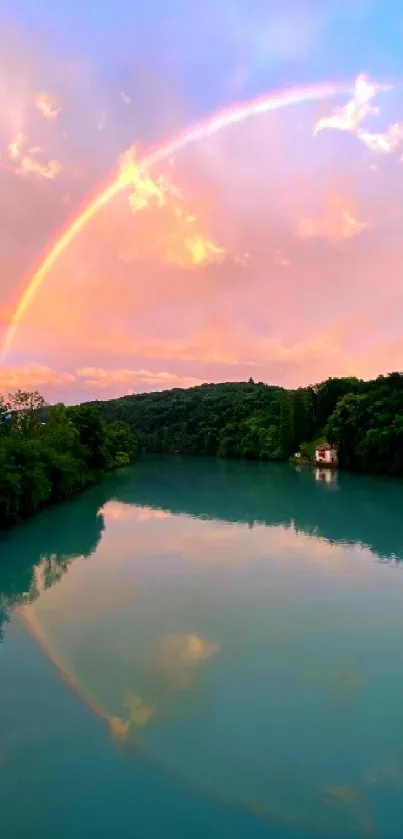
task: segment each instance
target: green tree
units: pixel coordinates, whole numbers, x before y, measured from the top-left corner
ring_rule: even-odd
[[[0,436],[4,438],[4,436],[10,432],[12,422],[11,405],[0,394]]]
[[[102,420],[97,409],[89,405],[71,409],[60,406],[48,407],[38,393],[28,393],[19,391],[11,398],[12,417],[11,430],[7,422],[7,432],[0,423],[0,526],[7,526],[35,512],[51,501],[62,501],[98,478],[106,468],[129,463],[134,453],[134,439],[131,430],[120,421],[111,426]],[[8,405],[2,398],[0,418],[8,414]]]
[[[105,443],[101,417],[99,412],[95,406],[87,405],[83,405],[69,410],[69,415],[75,428],[77,429],[84,459],[90,470],[101,471],[107,466],[107,453],[105,449]]]
[[[329,440],[338,444],[340,465],[345,468],[394,474],[403,474],[403,377],[396,373],[386,377],[380,377],[373,382],[366,383],[365,391],[360,394],[349,394],[340,399],[327,424],[327,433]]]
[[[29,392],[18,389],[15,393],[9,395],[9,404],[13,414],[13,426],[25,438],[31,436],[39,426],[40,421],[39,416],[39,411],[45,407],[46,403],[43,397],[37,391]]]
[[[136,450],[136,441],[134,435],[126,424],[118,420],[111,423],[102,422],[102,428],[105,440],[104,447],[106,454],[106,467],[110,469],[119,466],[124,466],[129,464]]]

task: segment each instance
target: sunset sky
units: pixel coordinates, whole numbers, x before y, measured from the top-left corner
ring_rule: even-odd
[[[69,402],[200,383],[249,379],[295,387],[338,375],[369,377],[403,368],[403,56],[403,6],[398,0],[214,0],[87,1],[2,0],[0,18],[0,395],[20,387],[40,390],[48,399]],[[144,165],[149,154],[199,124],[213,128],[210,117],[222,111],[228,123],[244,102],[253,104],[234,122],[169,150],[155,165]],[[89,202],[112,184],[113,194],[42,272],[40,264]],[[276,108],[251,116],[254,100],[274,96]]]

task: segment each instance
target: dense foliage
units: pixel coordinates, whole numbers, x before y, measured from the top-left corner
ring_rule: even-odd
[[[67,408],[60,405],[52,407],[47,406],[40,394],[18,391],[6,401],[0,397],[0,526],[6,526],[32,514],[48,503],[65,499],[91,483],[95,482],[101,473],[116,466],[128,464],[134,451],[134,436],[128,427],[120,422],[106,423],[100,416],[99,411],[90,405]]]
[[[311,442],[325,437],[338,446],[340,467],[349,469],[403,475],[403,374],[393,373],[368,382],[352,378],[330,379],[316,386],[290,390],[254,382],[209,384],[194,388],[128,396],[119,399],[85,404],[77,407],[47,406],[39,394],[19,391],[6,401],[0,397],[0,526],[6,526],[34,513],[47,503],[65,499],[96,480],[106,470],[129,463],[134,451],[134,438],[140,451],[207,455],[264,460],[285,460],[297,450],[312,452]]]
[[[110,421],[125,421],[136,434],[140,449],[145,452],[158,452],[211,455],[257,459],[284,460],[310,441],[326,437],[339,447],[340,465],[345,468],[403,474],[403,374],[394,373],[368,383],[354,378],[334,378],[312,387],[289,390],[254,382],[238,383],[208,384],[186,390],[177,389],[156,393],[127,396],[119,399],[96,403],[103,419]]]
[[[339,400],[327,423],[327,435],[338,444],[340,465],[345,468],[362,471],[371,471],[399,475],[403,475],[403,374],[393,373],[386,377],[380,377],[374,381],[363,384],[358,392],[349,393]]]

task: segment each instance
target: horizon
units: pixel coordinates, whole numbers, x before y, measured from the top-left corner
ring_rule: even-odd
[[[339,377],[329,377],[319,382],[312,383],[298,386],[298,388],[286,387],[272,382],[256,381],[252,379],[242,380],[214,381],[207,381],[194,385],[168,387],[158,390],[135,391],[123,393],[118,396],[114,395],[108,396],[101,398],[97,396],[79,401],[67,401],[57,400],[45,403],[51,407],[57,407],[58,404],[68,407],[75,407],[87,403],[113,401],[126,398],[140,396],[151,396],[164,393],[168,394],[177,390],[186,391],[206,387],[217,387],[229,385],[239,385],[248,384],[257,386],[261,386],[293,392],[300,389],[305,390],[313,390],[330,381],[344,379],[354,379],[360,383],[371,383],[377,381],[382,378],[386,379],[392,376],[399,375],[403,377],[403,371],[390,371],[386,374],[382,373],[372,378],[366,379],[353,376]],[[0,399],[3,397],[7,403],[7,395],[12,395],[11,392],[8,394],[0,393]]]
[[[1,13],[0,152],[1,221],[0,348],[0,393],[37,389],[49,400],[69,403],[249,379],[291,389],[330,378],[356,376],[366,381],[403,367],[403,342],[399,313],[403,305],[400,184],[403,177],[403,91],[399,33],[403,35],[403,17],[396,2],[386,10],[378,0],[362,0],[353,11],[346,0],[289,0],[264,9],[259,0],[227,0],[221,5],[212,0],[192,14],[184,0],[153,0],[146,9],[117,0],[112,13],[105,1],[83,10],[78,0],[56,7],[48,0],[40,0],[40,14],[25,0],[15,8],[7,1]]]

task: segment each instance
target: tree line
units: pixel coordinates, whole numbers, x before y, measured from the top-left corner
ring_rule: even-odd
[[[403,373],[392,373],[367,382],[356,378],[332,378],[313,386],[291,390],[252,381],[235,383],[207,384],[184,390],[176,389],[156,393],[133,395],[89,404],[96,406],[105,421],[124,421],[135,433],[140,451],[173,453],[267,460],[286,460],[297,450],[308,450],[312,441],[326,439],[338,447],[340,468],[403,475]]]
[[[17,391],[6,399],[0,396],[0,526],[8,526],[34,513],[46,504],[66,499],[97,480],[106,471],[129,463],[135,450],[143,452],[184,454],[280,461],[288,459],[296,450],[312,451],[312,441],[325,438],[338,447],[340,468],[403,475],[403,374],[395,372],[367,382],[354,378],[331,378],[317,385],[291,390],[252,381],[235,383],[207,384],[185,390],[179,389],[82,404],[75,407],[49,406],[38,392]]]
[[[129,427],[120,421],[106,422],[95,407],[90,405],[67,407],[63,405],[48,406],[39,392],[27,392],[19,390],[7,398],[0,397],[0,527],[7,527],[35,513],[46,504],[67,499],[85,487],[96,482],[106,470],[129,464],[135,450],[135,437]]]

